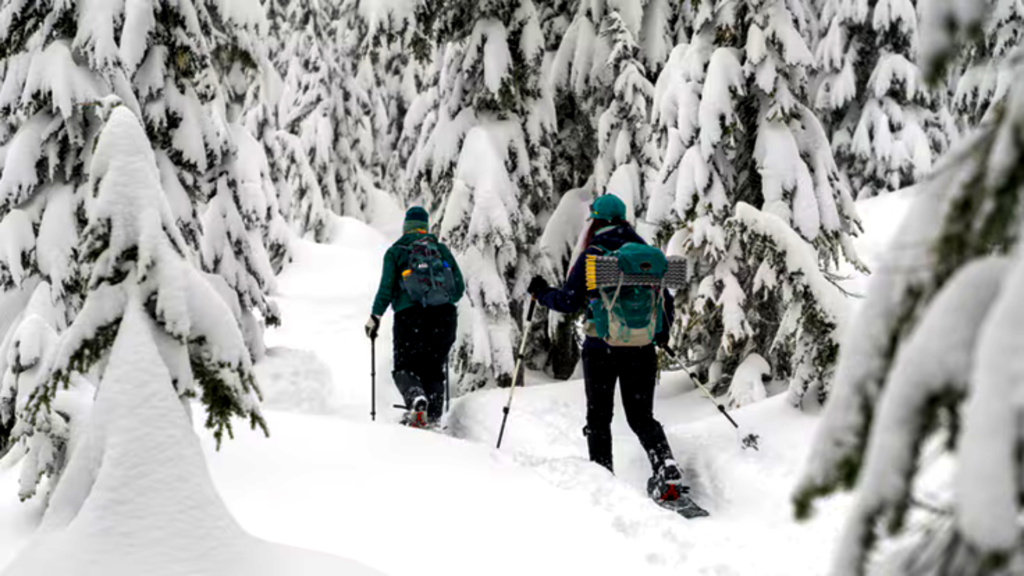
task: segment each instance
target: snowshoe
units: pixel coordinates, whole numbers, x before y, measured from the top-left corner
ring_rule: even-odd
[[[689,487],[684,485],[682,474],[675,462],[668,459],[649,480],[647,487],[649,496],[661,507],[675,512],[688,519],[710,516],[708,512],[696,504],[689,496]]]
[[[414,428],[427,428],[433,426],[427,416],[427,411],[428,403],[425,397],[419,395],[413,402],[413,407],[402,416],[401,424]]]

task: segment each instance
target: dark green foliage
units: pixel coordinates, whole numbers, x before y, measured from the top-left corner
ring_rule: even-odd
[[[593,161],[598,154],[597,132],[589,114],[582,104],[578,95],[571,91],[559,90],[555,95],[556,114],[558,121],[558,129],[555,139],[556,145],[552,146],[552,165],[553,187],[558,196],[566,191],[582,187],[593,174]]]
[[[52,382],[47,393],[51,400],[56,394],[58,386],[69,387],[72,373],[84,374],[89,372],[99,361],[106,357],[115,342],[122,318],[118,317],[98,327],[90,338],[83,341],[81,346],[71,354],[66,370],[56,370],[51,378]]]
[[[190,363],[195,380],[201,390],[200,400],[207,410],[206,428],[212,430],[219,450],[225,432],[233,439],[232,417],[248,418],[252,429],[260,428],[269,438],[269,432],[266,421],[258,411],[247,411],[239,403],[239,398],[232,392],[225,379],[237,379],[247,393],[251,390],[258,395],[259,391],[255,384],[252,374],[238,367],[219,362],[212,361],[204,351],[205,341],[202,337],[190,340],[189,355]]]

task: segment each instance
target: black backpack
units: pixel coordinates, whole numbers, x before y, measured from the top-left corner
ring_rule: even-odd
[[[431,237],[426,236],[413,242],[408,248],[409,252],[408,268],[402,272],[401,284],[413,302],[426,306],[435,306],[449,304],[455,291],[454,274],[449,264],[445,262],[437,242]]]

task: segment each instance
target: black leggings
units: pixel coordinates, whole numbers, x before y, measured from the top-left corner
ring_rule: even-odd
[[[393,365],[395,382],[407,406],[411,407],[417,395],[425,395],[428,401],[428,417],[436,420],[442,416],[444,402],[445,370],[450,350],[455,341],[457,325],[457,311],[454,305],[426,307],[417,304],[396,314],[393,329]]]
[[[583,352],[583,363],[587,404],[587,425],[583,432],[587,437],[590,460],[613,470],[611,423],[613,416],[616,380],[621,383],[622,398],[627,421],[639,440],[655,470],[664,460],[672,458],[671,450],[661,424],[653,417],[653,403],[657,369],[657,358],[654,345],[642,347],[585,348]]]

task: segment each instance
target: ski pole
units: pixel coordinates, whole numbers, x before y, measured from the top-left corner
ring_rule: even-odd
[[[375,350],[376,334],[372,334],[371,341],[371,420],[375,422],[376,411],[375,407],[376,403],[375,389],[376,375],[376,357]]]
[[[522,361],[524,356],[526,343],[532,327],[534,314],[536,306],[536,299],[531,297],[527,315],[527,319],[516,360],[515,370],[507,404],[503,409],[503,415],[502,422],[497,443],[497,449],[500,449],[513,398],[514,392],[520,372]]]
[[[660,347],[686,371],[691,380],[716,407],[721,414],[729,421],[736,430],[742,433],[740,426],[738,424],[727,411],[725,406],[716,401],[711,393],[705,386],[701,384],[697,376],[679,361],[675,353],[665,344]],[[759,450],[758,442],[760,438],[758,434],[749,433],[740,440],[743,448],[752,448],[755,450]]]

